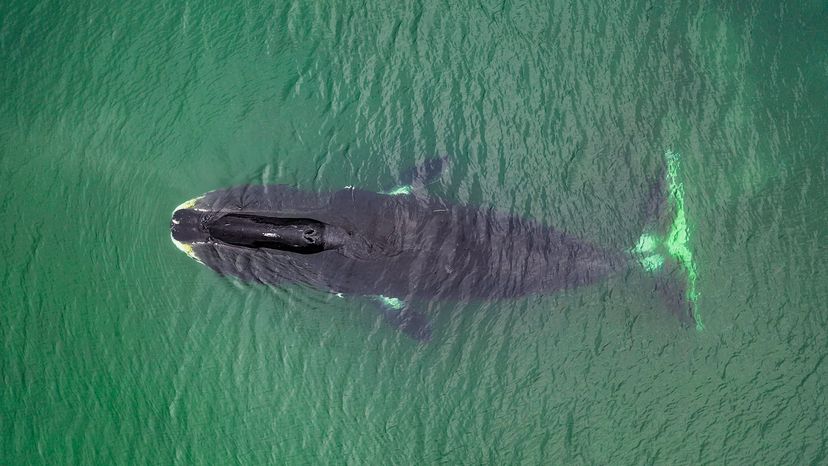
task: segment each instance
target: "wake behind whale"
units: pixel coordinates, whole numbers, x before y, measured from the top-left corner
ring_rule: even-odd
[[[695,270],[686,240],[687,227],[673,223],[664,239],[653,232],[644,233],[636,247],[626,251],[605,248],[534,220],[471,205],[457,204],[424,194],[425,184],[440,174],[446,159],[433,159],[411,171],[410,186],[382,194],[351,188],[327,192],[311,192],[284,185],[248,185],[213,191],[179,206],[173,213],[170,232],[174,243],[191,257],[223,275],[270,285],[297,283],[340,295],[372,297],[387,322],[418,341],[431,339],[431,322],[417,307],[427,301],[503,300],[590,285],[633,267],[654,272],[656,287],[667,305],[682,321],[699,323],[695,311]],[[668,156],[666,178],[656,181],[644,206],[649,223],[656,224],[666,209],[673,209],[673,218],[684,222],[681,185],[675,182],[678,158]],[[675,275],[679,269],[689,273]]]

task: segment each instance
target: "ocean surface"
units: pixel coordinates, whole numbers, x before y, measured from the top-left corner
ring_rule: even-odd
[[[827,464],[828,454],[828,5],[823,1],[584,1],[243,2],[72,2],[8,0],[0,4],[0,375],[0,464]],[[679,152],[690,243],[697,270],[697,308],[705,329],[682,326],[660,303],[646,282],[627,274],[593,286],[502,302],[437,303],[427,309],[435,330],[430,343],[417,343],[384,324],[371,301],[290,285],[272,288],[230,281],[185,256],[169,240],[170,213],[177,205],[207,191],[245,183],[284,183],[319,192],[349,186],[380,191],[392,186],[400,173],[432,156],[448,156],[451,168],[429,194],[532,218],[612,247],[633,247],[640,233],[634,214],[647,190],[648,175],[667,151]]]

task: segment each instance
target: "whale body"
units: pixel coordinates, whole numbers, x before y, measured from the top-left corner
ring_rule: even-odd
[[[428,318],[416,309],[416,302],[442,301],[503,300],[590,285],[629,268],[633,261],[629,252],[605,248],[537,221],[477,206],[453,203],[427,195],[378,193],[349,187],[327,192],[304,191],[288,185],[244,185],[213,191],[179,206],[172,215],[171,236],[176,245],[193,258],[222,275],[275,286],[294,283],[345,296],[366,296],[375,299],[388,322],[416,340],[429,340],[432,328]]]

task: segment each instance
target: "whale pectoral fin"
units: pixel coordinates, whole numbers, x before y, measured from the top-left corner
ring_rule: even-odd
[[[445,170],[448,165],[448,158],[445,156],[428,159],[402,173],[399,178],[399,184],[394,188],[386,191],[386,194],[407,194],[424,189],[425,186],[438,180]]]
[[[396,298],[390,298],[383,296],[376,297],[378,305],[385,321],[391,326],[399,330],[409,337],[415,340],[425,342],[431,340],[432,329],[430,320],[422,313],[412,309],[409,304]]]
[[[429,184],[436,181],[443,173],[448,165],[448,158],[445,156],[429,159],[419,164],[402,174],[400,181],[404,184]]]
[[[431,324],[428,318],[422,313],[406,308],[400,311],[384,311],[383,315],[387,323],[396,328],[409,337],[418,341],[426,342],[430,340],[432,333]]]

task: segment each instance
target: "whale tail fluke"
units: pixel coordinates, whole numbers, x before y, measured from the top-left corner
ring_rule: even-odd
[[[632,252],[644,270],[653,274],[655,278],[655,289],[668,309],[684,322],[695,325],[697,331],[704,328],[696,304],[699,296],[696,289],[697,271],[691,248],[691,228],[686,217],[684,189],[680,171],[680,154],[668,150],[664,156],[664,163],[661,175],[651,189],[645,213],[648,219],[648,226],[640,237]]]

